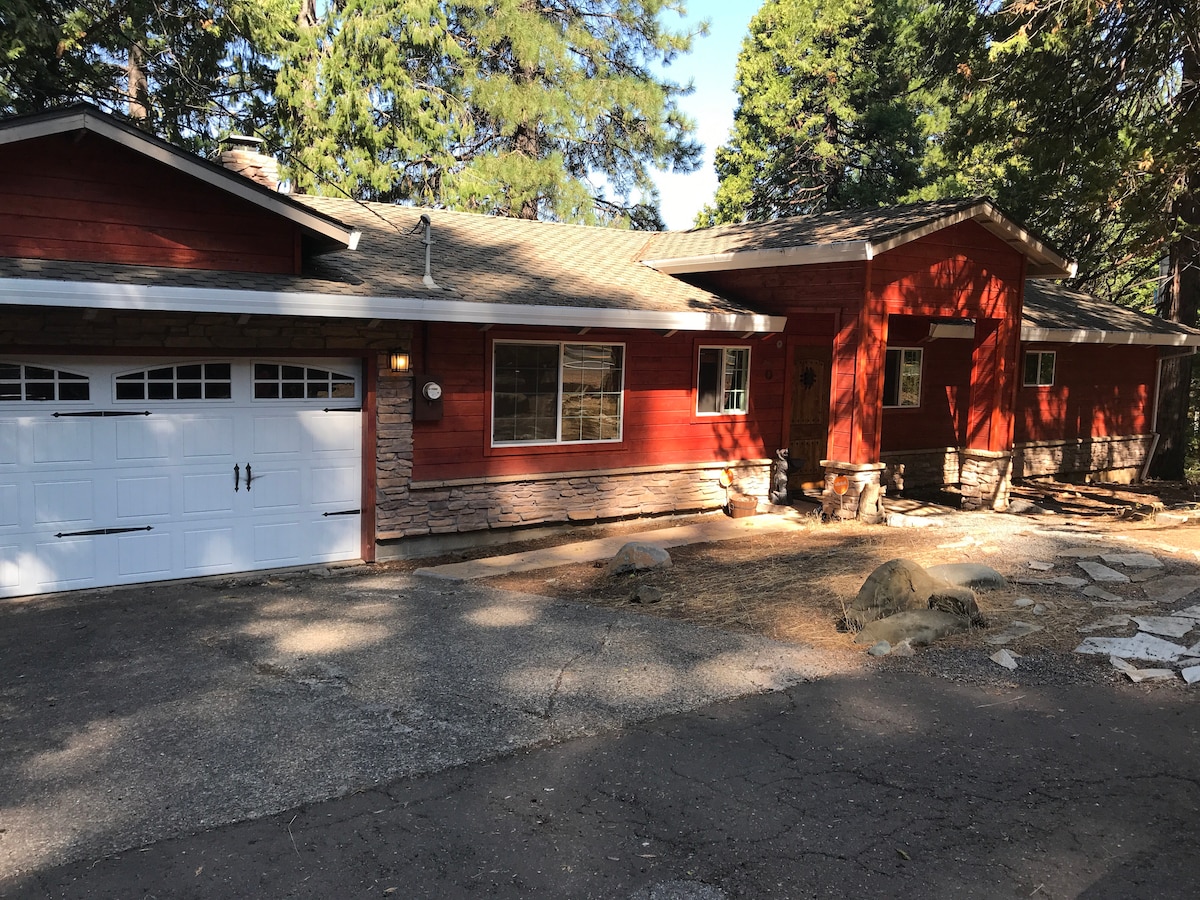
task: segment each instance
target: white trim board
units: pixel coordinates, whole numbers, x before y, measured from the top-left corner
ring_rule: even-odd
[[[523,305],[402,297],[353,296],[329,294],[258,291],[2,278],[0,282],[0,305],[197,313],[219,313],[461,323],[488,325],[530,325],[581,328],[646,329],[703,332],[747,332],[764,335],[784,331],[786,317],[753,314]]]

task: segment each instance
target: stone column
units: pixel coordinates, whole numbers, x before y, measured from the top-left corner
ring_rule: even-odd
[[[961,509],[966,510],[989,509],[999,511],[1008,509],[1012,471],[1012,456],[1011,452],[963,449],[960,475],[961,493]]]
[[[865,489],[872,485],[873,490],[867,492],[867,497],[874,496],[878,501],[881,491],[881,476],[886,464],[878,463],[855,464],[822,459],[821,464],[825,471],[825,481],[822,496],[822,510],[825,516],[831,518],[860,518],[860,504]],[[842,475],[847,479],[847,492],[843,495],[837,494],[834,489],[835,480]],[[862,518],[873,523],[879,521],[879,509],[870,510],[864,508]]]

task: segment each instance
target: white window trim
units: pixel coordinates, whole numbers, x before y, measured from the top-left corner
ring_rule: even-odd
[[[1057,375],[1057,366],[1056,351],[1027,350],[1025,353],[1023,371],[1023,387],[1050,387],[1054,385]],[[1052,379],[1048,382],[1044,382],[1040,381],[1041,366],[1040,361],[1040,357],[1049,355],[1054,359]],[[1037,380],[1031,382],[1027,380],[1028,366],[1029,357],[1035,355],[1039,357],[1039,363],[1037,367]]]
[[[2,408],[14,407],[19,404],[39,405],[43,406],[48,403],[61,404],[90,404],[95,402],[92,389],[94,380],[91,375],[63,368],[56,365],[37,362],[15,361],[0,358],[0,363],[20,367],[20,376],[15,379],[4,379],[8,383],[20,384],[21,397],[1,400]],[[53,383],[55,398],[48,400],[27,400],[28,387],[30,383],[39,384]],[[61,399],[59,386],[64,383],[75,385],[86,383],[89,396],[87,400],[71,399]],[[26,375],[26,368],[43,368],[53,372],[52,379],[38,378],[29,379]],[[77,377],[66,379],[61,378],[63,374]]]
[[[598,444],[618,444],[623,441],[624,421],[624,395],[628,361],[625,342],[576,340],[560,341],[505,339],[498,339],[493,342],[491,355],[490,416],[488,427],[490,446],[496,448],[553,446],[582,446]],[[556,436],[554,440],[512,441],[499,441],[495,439],[496,405],[496,346],[549,345],[557,346],[559,351],[557,392],[555,398],[556,420]],[[621,372],[622,376],[619,396],[618,411],[619,425],[617,438],[590,440],[563,440],[562,433],[563,368],[565,357],[564,346],[593,346],[620,347],[622,351]]]
[[[917,403],[912,405],[894,404],[888,404],[885,397],[882,405],[883,409],[912,410],[921,408],[923,404],[924,382],[924,355],[922,347],[910,346],[902,346],[892,347],[885,347],[885,364],[884,383],[886,383],[886,376],[887,354],[893,351],[899,352],[901,356],[900,371],[897,375],[897,379],[902,378],[903,364],[903,352],[908,351],[914,351],[920,353],[920,378]],[[899,379],[897,385],[897,400],[900,394]]]
[[[730,344],[726,345],[710,344],[703,344],[697,347],[694,413],[699,417],[728,416],[748,416],[750,393],[751,347],[746,345]],[[703,411],[699,407],[701,393],[699,381],[700,375],[700,356],[705,349],[722,351],[721,364],[721,370],[718,376],[718,390],[724,397],[725,361],[724,351],[733,350],[745,351],[746,355],[745,392],[745,409],[737,410]]]

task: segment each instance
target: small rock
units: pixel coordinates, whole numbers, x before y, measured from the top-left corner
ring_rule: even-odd
[[[660,589],[651,585],[639,585],[633,593],[630,599],[630,603],[638,603],[653,604],[662,601],[662,593]]]
[[[1029,598],[1022,597],[1014,601],[1013,606],[1019,608],[1027,608],[1035,605],[1035,601]]]
[[[1136,683],[1149,680],[1162,680],[1174,678],[1175,673],[1168,669],[1140,669],[1115,656],[1110,656],[1110,661],[1113,666],[1127,675],[1130,679]]]
[[[929,575],[956,586],[983,589],[1001,589],[1007,586],[1007,582],[1001,574],[991,567],[973,563],[952,563],[932,566],[926,569]]]
[[[1171,616],[1133,616],[1132,619],[1141,631],[1168,637],[1182,637],[1195,628],[1200,622],[1189,617]]]
[[[612,575],[624,574],[628,572],[670,567],[672,563],[670,555],[666,550],[653,544],[634,542],[629,542],[620,548],[606,566],[607,574]]]
[[[915,652],[910,640],[906,638],[892,647],[891,655],[899,657],[910,657],[915,656]]]
[[[1054,568],[1054,564],[1055,563],[1037,560],[1030,560],[1027,564],[1029,568],[1039,571],[1048,571]]]
[[[1035,632],[1043,630],[1042,626],[1020,621],[1013,621],[1002,631],[984,638],[987,643],[998,645],[1005,644],[1011,641]]]
[[[1037,603],[1032,607],[1031,612],[1034,615],[1042,615],[1046,613],[1047,609],[1046,605],[1041,603]]]
[[[1113,554],[1101,554],[1101,560],[1110,565],[1118,565],[1130,568],[1162,568],[1164,564],[1150,553],[1135,553]]]
[[[966,618],[936,609],[912,609],[870,622],[854,638],[856,644],[875,644],[883,640],[894,646],[907,639],[912,647],[926,645],[945,636],[968,630],[971,624]]]
[[[1170,575],[1159,579],[1144,588],[1150,598],[1159,604],[1167,604],[1175,602],[1188,596],[1200,588],[1200,577],[1187,575]]]
[[[1013,655],[1006,649],[1002,649],[989,656],[990,660],[1007,669],[1014,670],[1018,667]]]
[[[1172,662],[1189,655],[1187,648],[1142,632],[1138,633],[1131,637],[1088,637],[1075,649],[1076,653],[1098,654],[1157,662]]]
[[[1083,592],[1086,596],[1107,602],[1123,602],[1125,598],[1094,585],[1085,588]]]
[[[1076,630],[1081,633],[1085,633],[1097,630],[1101,630],[1110,628],[1123,627],[1131,622],[1128,614],[1121,613],[1109,616],[1099,621],[1083,626],[1079,626]]]
[[[885,640],[880,640],[868,649],[868,654],[876,657],[888,655],[892,649],[891,644]]]
[[[1082,587],[1090,583],[1085,579],[1073,576],[1060,576],[1050,580],[1050,583],[1068,587]]]
[[[1078,560],[1076,564],[1088,574],[1094,581],[1105,583],[1129,583],[1129,577],[1101,563],[1088,560]]]
[[[1099,548],[1091,547],[1074,547],[1064,549],[1055,553],[1056,557],[1079,558],[1096,558],[1100,556],[1103,551]]]
[[[1180,673],[1187,684],[1193,684],[1200,680],[1200,665],[1196,665],[1181,670]]]

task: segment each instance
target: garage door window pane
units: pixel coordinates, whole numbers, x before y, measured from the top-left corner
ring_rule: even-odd
[[[87,376],[39,366],[28,366],[10,364],[0,364],[0,402],[7,401],[87,401],[90,396],[90,383]]]
[[[319,368],[260,363],[254,365],[254,398],[259,399],[308,399],[315,400],[335,398],[352,400],[356,394],[356,380],[353,376]]]
[[[227,363],[211,363],[161,367],[117,376],[115,390],[116,400],[227,400],[232,398],[231,366]]]

